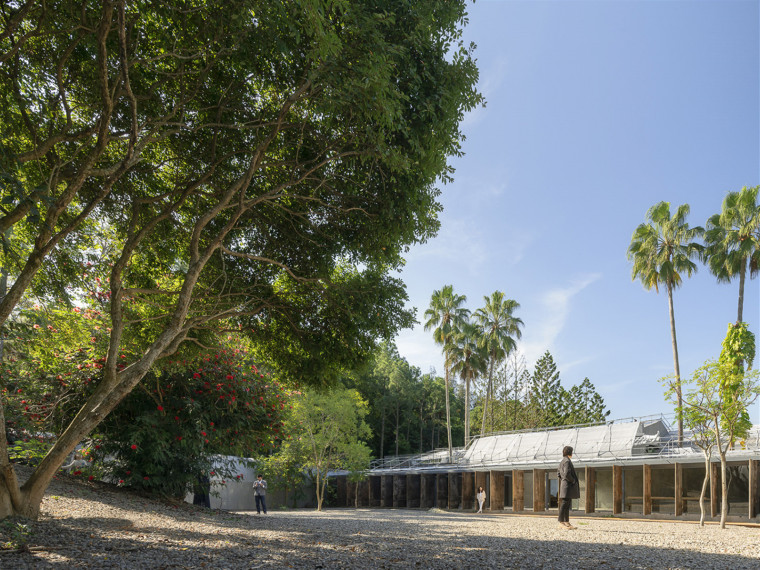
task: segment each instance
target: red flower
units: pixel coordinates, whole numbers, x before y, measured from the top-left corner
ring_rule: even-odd
[[[164,411],[164,409],[160,404],[157,408],[158,411]]]
[[[134,450],[138,449],[137,448],[137,446],[138,445],[135,444],[131,445],[131,449]]]
[[[227,380],[232,380],[233,378],[233,376],[228,374],[226,377]]]
[[[201,433],[203,437],[207,436],[207,433],[204,431],[201,432]]]
[[[194,373],[193,376],[193,378],[200,378],[201,375],[198,373]]]
[[[94,476],[90,475],[88,478],[89,481],[93,481],[94,480]]]
[[[145,481],[149,480],[149,477],[148,476],[144,476],[144,480],[147,480]]]
[[[121,478],[119,481],[119,484],[123,484],[124,482],[123,478],[122,480]]]

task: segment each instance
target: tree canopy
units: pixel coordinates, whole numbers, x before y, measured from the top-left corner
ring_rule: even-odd
[[[4,126],[0,140],[0,233],[4,236],[1,264],[9,285],[0,303],[0,325],[32,294],[73,304],[84,290],[106,315],[109,332],[97,389],[21,489],[7,463],[0,464],[0,514],[35,516],[45,487],[67,454],[138,384],[154,364],[188,341],[204,346],[209,330],[220,327],[246,332],[289,379],[328,384],[337,366],[355,363],[368,353],[374,340],[411,323],[402,282],[389,273],[401,267],[404,250],[438,231],[438,182],[451,176],[448,159],[461,153],[459,124],[465,112],[481,102],[471,48],[461,42],[466,3],[438,1],[365,3],[313,0],[274,3],[261,0],[158,2],[89,2],[29,0],[0,6],[0,121]],[[118,367],[125,342],[139,355],[125,368]],[[100,285],[87,283],[96,274]]]

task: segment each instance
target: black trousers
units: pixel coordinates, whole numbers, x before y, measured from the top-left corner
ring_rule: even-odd
[[[569,515],[571,504],[572,499],[568,498],[560,498],[558,522],[569,522]]]
[[[265,496],[255,495],[255,501],[257,512],[260,513],[262,509],[266,515],[267,511]]]

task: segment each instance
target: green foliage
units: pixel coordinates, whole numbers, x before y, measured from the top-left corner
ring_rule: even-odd
[[[369,428],[363,420],[367,413],[367,404],[356,391],[339,388],[326,393],[306,392],[299,398],[295,400],[292,417],[286,422],[286,430],[289,437],[283,444],[280,454],[292,461],[298,462],[313,475],[316,485],[318,508],[320,511],[325,497],[326,478],[328,471],[339,469],[354,471],[369,468],[370,451],[363,440],[369,436]]]
[[[224,351],[193,362],[171,362],[163,371],[150,375],[101,424],[91,448],[93,458],[104,473],[121,484],[169,496],[182,497],[196,483],[199,476],[214,470],[216,478],[231,479],[242,477],[235,470],[235,461],[223,461],[222,456],[253,457],[270,453],[279,446],[282,439],[284,420],[290,407],[288,392],[268,374],[261,373],[246,355],[237,350]]]
[[[742,389],[742,385],[745,380],[744,376],[745,364],[747,369],[751,369],[755,354],[755,336],[747,327],[747,323],[739,323],[735,325],[729,324],[727,334],[722,344],[722,348],[719,360],[720,364],[725,367],[726,373],[722,375],[720,387],[724,401],[741,407],[741,403],[736,401]],[[735,429],[737,437],[743,437],[753,425],[746,407],[739,411],[738,423]]]
[[[33,530],[28,521],[13,517],[10,517],[0,521],[0,550],[16,550],[23,549],[34,535]]]

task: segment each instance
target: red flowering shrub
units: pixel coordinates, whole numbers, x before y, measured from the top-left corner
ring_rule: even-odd
[[[97,464],[108,474],[123,485],[131,486],[170,496],[183,497],[203,475],[209,474],[213,461],[218,477],[233,479],[239,474],[229,465],[220,464],[219,456],[255,457],[271,452],[278,444],[284,421],[285,408],[281,404],[288,399],[288,392],[276,381],[265,375],[240,351],[202,356],[192,363],[172,363],[161,373],[148,376],[100,425],[97,437],[98,447],[90,450]]]

